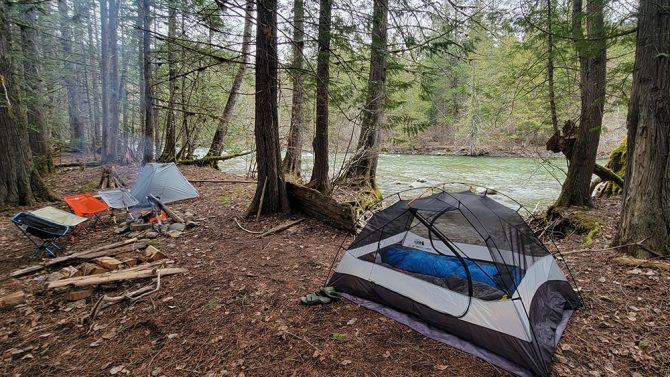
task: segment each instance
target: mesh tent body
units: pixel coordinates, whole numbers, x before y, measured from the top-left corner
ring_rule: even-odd
[[[174,163],[146,163],[131,190],[131,195],[138,200],[140,206],[148,206],[149,202],[147,196],[151,194],[158,198],[164,203],[169,203],[182,200],[195,198],[199,196],[198,192],[182,174]]]
[[[448,334],[448,336],[430,336],[448,343],[520,375],[548,376],[550,363],[560,334],[573,310],[581,306],[581,302],[554,258],[517,212],[486,196],[468,192],[455,193],[439,192],[428,197],[410,201],[402,200],[373,215],[348,248],[328,284],[366,306],[416,328],[431,328],[430,332]],[[411,318],[410,323],[400,319]]]

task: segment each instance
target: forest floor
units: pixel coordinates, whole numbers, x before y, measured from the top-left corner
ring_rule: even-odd
[[[311,218],[281,233],[258,239],[238,228],[233,218],[241,219],[254,191],[254,184],[196,184],[201,196],[197,199],[172,205],[176,210],[193,212],[200,225],[183,233],[179,238],[160,238],[158,248],[179,266],[190,270],[185,274],[163,277],[161,290],[131,304],[123,302],[103,310],[93,321],[81,322],[97,298],[107,292],[115,294],[148,284],[144,281],[105,288],[84,301],[66,302],[62,294],[40,293],[39,274],[17,279],[7,277],[10,272],[24,265],[32,247],[8,220],[15,212],[30,208],[17,208],[0,213],[0,297],[21,288],[27,295],[26,303],[0,313],[0,376],[106,376],[110,375],[159,376],[229,375],[234,376],[508,376],[504,371],[468,354],[432,340],[400,324],[345,300],[325,306],[302,306],[298,298],[322,286],[340,244],[350,237]],[[670,376],[670,294],[670,271],[619,266],[610,262],[616,250],[576,252],[583,237],[572,234],[558,244],[567,257],[589,308],[575,312],[559,345],[552,368],[555,376]],[[58,197],[81,192],[95,192],[102,168],[64,170],[45,179]],[[601,234],[589,249],[605,249],[612,237],[619,208],[618,200],[598,200],[596,214],[609,222]],[[78,251],[125,239],[113,232],[114,226],[98,226],[95,231],[84,234],[68,245],[69,251]],[[179,167],[189,179],[240,179],[208,168]],[[280,216],[263,216],[257,223],[250,219],[240,220],[247,229],[266,230],[287,220]],[[121,167],[118,172],[132,183],[138,167]],[[50,204],[64,208],[61,202]]]

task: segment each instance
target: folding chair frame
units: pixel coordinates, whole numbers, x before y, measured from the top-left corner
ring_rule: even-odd
[[[61,252],[64,248],[52,241],[61,236],[57,237],[45,238],[41,240],[44,241],[40,244],[36,241],[33,238],[27,230],[28,226],[20,224],[14,221],[12,221],[27,238],[35,245],[35,249],[29,259],[34,259],[38,257],[43,250],[47,255],[52,257],[56,257],[56,253],[50,249],[53,248]],[[69,233],[70,227],[66,226],[68,230],[65,234]]]

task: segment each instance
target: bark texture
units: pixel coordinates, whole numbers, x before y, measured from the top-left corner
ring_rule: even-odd
[[[247,0],[245,8],[245,16],[241,54],[241,61],[233,81],[231,88],[222,116],[219,120],[210,148],[207,154],[209,156],[220,156],[223,150],[224,141],[228,128],[228,124],[232,115],[246,71],[250,55],[249,52],[251,42],[253,10],[254,4],[254,0]]]
[[[342,178],[350,185],[368,187],[377,192],[376,173],[379,151],[380,134],[384,111],[386,70],[387,66],[387,36],[388,14],[388,0],[375,0],[373,11],[372,38],[371,48],[370,67],[366,104],[362,118],[361,129],[356,151],[350,160]]]
[[[292,73],[293,91],[292,98],[291,121],[287,144],[287,150],[282,165],[283,171],[288,174],[301,178],[301,156],[303,143],[304,125],[304,112],[303,107],[304,95],[303,60],[304,38],[304,0],[295,0],[293,12],[294,13],[293,24]]]
[[[168,26],[168,39],[167,43],[168,57],[169,92],[167,114],[166,114],[165,137],[165,143],[163,151],[159,158],[160,162],[172,162],[176,161],[176,128],[175,109],[177,90],[177,61],[175,40],[176,36],[176,16],[177,12],[175,0],[171,0],[168,5],[169,9]]]
[[[69,119],[70,125],[70,146],[73,150],[78,152],[83,151],[84,145],[84,127],[83,106],[81,100],[81,93],[76,78],[77,67],[74,61],[75,57],[72,47],[72,32],[70,24],[69,8],[66,0],[58,0],[58,6],[60,17],[60,24],[63,66],[64,74],[64,82],[67,94]]]
[[[102,92],[102,130],[101,153],[103,162],[115,161],[118,157],[119,121],[119,98],[118,45],[118,30],[119,0],[100,0],[101,46],[101,70]]]
[[[329,65],[331,34],[331,22],[332,0],[320,0],[319,22],[318,29],[318,36],[317,40],[318,46],[316,88],[316,120],[315,135],[313,140],[314,162],[312,173],[308,186],[314,188],[322,193],[328,194],[332,189],[329,178],[328,135],[329,81]]]
[[[572,31],[576,48],[580,58],[580,80],[581,100],[580,123],[574,145],[566,178],[556,205],[564,207],[575,205],[582,206],[592,206],[590,187],[591,179],[594,170],[597,151],[600,137],[605,97],[606,59],[606,44],[603,12],[604,0],[587,0],[586,13],[587,39],[583,36],[582,23],[583,14],[581,0],[574,0],[573,7]]]
[[[55,171],[49,139],[49,129],[47,119],[44,113],[46,105],[43,97],[46,90],[42,81],[40,62],[40,54],[38,49],[36,32],[33,26],[37,21],[37,15],[36,6],[31,4],[21,4],[20,14],[22,18],[21,31],[21,42],[23,53],[23,70],[25,81],[25,94],[26,103],[29,141],[32,152],[34,166],[40,174],[50,173]]]
[[[143,84],[144,119],[143,130],[143,162],[145,163],[154,161],[154,118],[152,80],[152,70],[150,52],[151,30],[151,4],[150,0],[142,0],[142,13],[144,29],[143,34],[143,45],[142,52],[143,68],[142,66]]]
[[[258,0],[257,5],[256,60],[256,71],[255,84],[256,88],[255,105],[255,125],[256,157],[258,168],[258,181],[254,197],[247,212],[248,215],[256,214],[262,205],[261,213],[270,213],[285,212],[289,210],[288,200],[284,178],[280,167],[281,161],[279,143],[277,99],[277,69],[278,65],[277,50],[277,0]]]
[[[37,199],[50,197],[36,170],[33,169],[31,150],[29,144],[25,117],[22,111],[19,96],[11,50],[12,44],[10,25],[6,17],[8,11],[6,0],[1,0],[0,5],[0,206],[9,205],[26,205],[31,204]]]
[[[640,0],[635,66],[627,120],[628,136],[627,156],[622,209],[615,243],[622,245],[644,241],[641,246],[629,246],[626,251],[637,256],[646,257],[654,253],[670,255],[670,79],[670,4],[670,0]]]

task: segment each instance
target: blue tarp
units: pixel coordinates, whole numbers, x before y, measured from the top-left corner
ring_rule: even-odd
[[[402,270],[443,278],[445,278],[452,275],[463,279],[468,279],[463,265],[456,256],[450,256],[438,255],[414,249],[405,249],[394,247],[390,247],[381,251],[382,262]],[[493,279],[499,275],[498,270],[495,265],[483,263],[477,263],[468,259],[464,260],[470,271],[472,281],[476,281],[503,290],[503,288]]]

